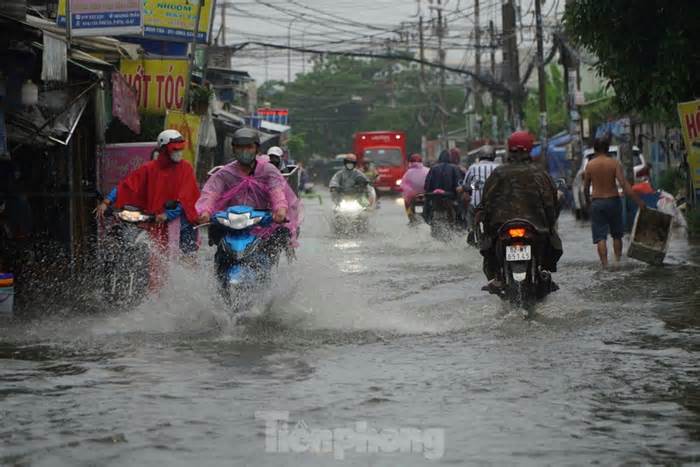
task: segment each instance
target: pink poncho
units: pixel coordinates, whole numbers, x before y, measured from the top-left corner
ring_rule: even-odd
[[[302,220],[301,203],[278,169],[259,156],[253,175],[247,175],[242,171],[237,160],[222,167],[208,179],[201,191],[201,195],[195,206],[197,214],[207,213],[211,215],[232,206],[239,205],[244,205],[259,209],[275,211],[281,208],[286,208],[288,223],[283,225],[290,230],[292,237],[292,245],[296,246],[297,230]],[[256,227],[256,234],[265,238],[281,225],[274,224],[268,228]]]
[[[402,179],[400,186],[402,190],[403,198],[405,203],[409,203],[415,196],[424,192],[424,188],[425,180],[429,171],[430,170],[420,162],[411,162],[408,169]]]

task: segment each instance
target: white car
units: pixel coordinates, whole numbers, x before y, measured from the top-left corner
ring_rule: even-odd
[[[594,154],[593,148],[585,148],[583,155],[584,155],[581,167],[575,177],[572,185],[572,189],[574,201],[574,212],[577,219],[587,219],[589,216],[589,207],[587,204],[584,189],[583,176],[587,164]],[[644,168],[646,164],[644,157],[640,150],[637,146],[633,146],[632,152],[633,152],[635,183],[639,182],[638,175]],[[618,146],[610,146],[609,153],[611,156],[618,160],[620,159]],[[622,187],[617,187],[621,195],[623,191]]]

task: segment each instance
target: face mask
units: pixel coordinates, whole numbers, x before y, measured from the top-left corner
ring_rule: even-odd
[[[345,163],[344,165],[347,170],[353,170],[355,168],[355,164],[353,163]]]
[[[241,164],[249,166],[254,161],[256,156],[255,152],[243,151],[236,153],[235,157]]]
[[[171,160],[176,163],[180,162],[183,158],[183,151],[179,150],[177,151],[173,151],[170,155]]]

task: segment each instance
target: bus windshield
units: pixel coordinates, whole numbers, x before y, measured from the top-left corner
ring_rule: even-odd
[[[364,157],[366,162],[372,162],[377,166],[402,166],[403,163],[401,150],[396,148],[388,148],[386,149],[366,149],[364,152]]]

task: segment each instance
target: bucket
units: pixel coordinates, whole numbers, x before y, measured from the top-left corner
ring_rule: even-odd
[[[13,314],[14,296],[14,287],[0,287],[0,316],[10,316]]]
[[[673,217],[655,209],[646,208],[638,211],[636,215],[631,235],[631,241],[627,255],[632,258],[645,262],[649,264],[658,265],[662,264],[668,249]]]

